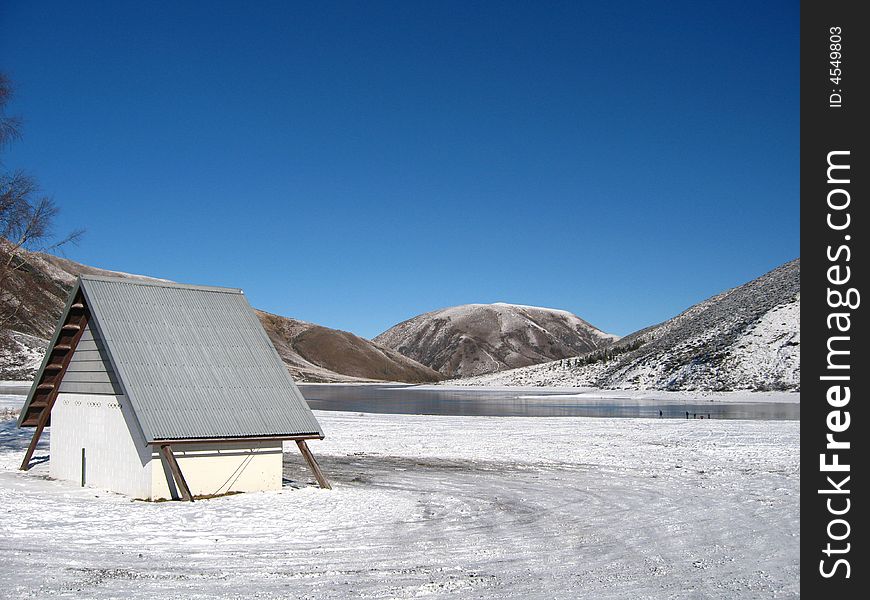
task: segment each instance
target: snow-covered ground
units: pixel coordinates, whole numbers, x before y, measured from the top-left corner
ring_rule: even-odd
[[[330,491],[316,489],[294,448],[286,446],[284,491],[246,494],[193,503],[148,503],[47,478],[47,442],[36,451],[37,465],[28,474],[16,470],[30,431],[17,431],[11,418],[0,422],[0,503],[7,515],[0,525],[0,598],[146,598],[402,598],[436,596],[463,598],[787,598],[799,596],[799,422],[787,421],[648,420],[640,419],[451,417],[317,412],[328,439],[310,445],[336,488]]]
[[[0,419],[17,418],[27,393],[31,385],[31,382],[19,381],[10,381],[0,380]]]

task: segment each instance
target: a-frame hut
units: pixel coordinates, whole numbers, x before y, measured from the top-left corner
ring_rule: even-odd
[[[322,487],[329,487],[305,442],[325,436],[241,290],[111,277],[81,276],[75,284],[18,421],[18,426],[36,428],[21,468],[28,469],[43,428],[50,426],[50,476],[146,499],[163,499],[218,495],[230,492],[281,489],[282,480],[282,441],[294,439]]]

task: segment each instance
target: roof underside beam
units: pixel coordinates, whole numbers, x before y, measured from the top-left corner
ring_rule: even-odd
[[[149,445],[158,446],[168,444],[172,445],[223,442],[251,442],[274,441],[322,440],[325,436],[318,434],[302,434],[304,435],[286,436],[266,436],[244,437],[222,437],[200,438],[169,439],[155,440],[148,442]]]

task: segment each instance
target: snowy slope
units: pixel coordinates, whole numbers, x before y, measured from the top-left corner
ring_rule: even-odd
[[[467,385],[504,385],[583,386],[626,389],[714,390],[800,390],[800,260],[796,259],[744,285],[734,288],[693,306],[673,319],[627,336],[603,351],[526,368],[452,382]]]
[[[423,314],[398,324],[375,338],[375,342],[393,349],[450,377],[471,376],[539,363],[575,355],[608,345],[618,338],[601,331],[568,311],[503,303],[489,304],[469,304],[447,308]]]

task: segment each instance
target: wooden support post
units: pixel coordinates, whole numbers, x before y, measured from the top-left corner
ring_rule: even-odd
[[[305,440],[295,440],[301,452],[309,467],[312,471],[320,487],[324,489],[332,489],[328,481],[322,472],[315,458],[308,447]]]
[[[186,481],[169,444],[162,444],[160,447],[160,455],[166,460],[183,500],[193,502],[194,500]]]

